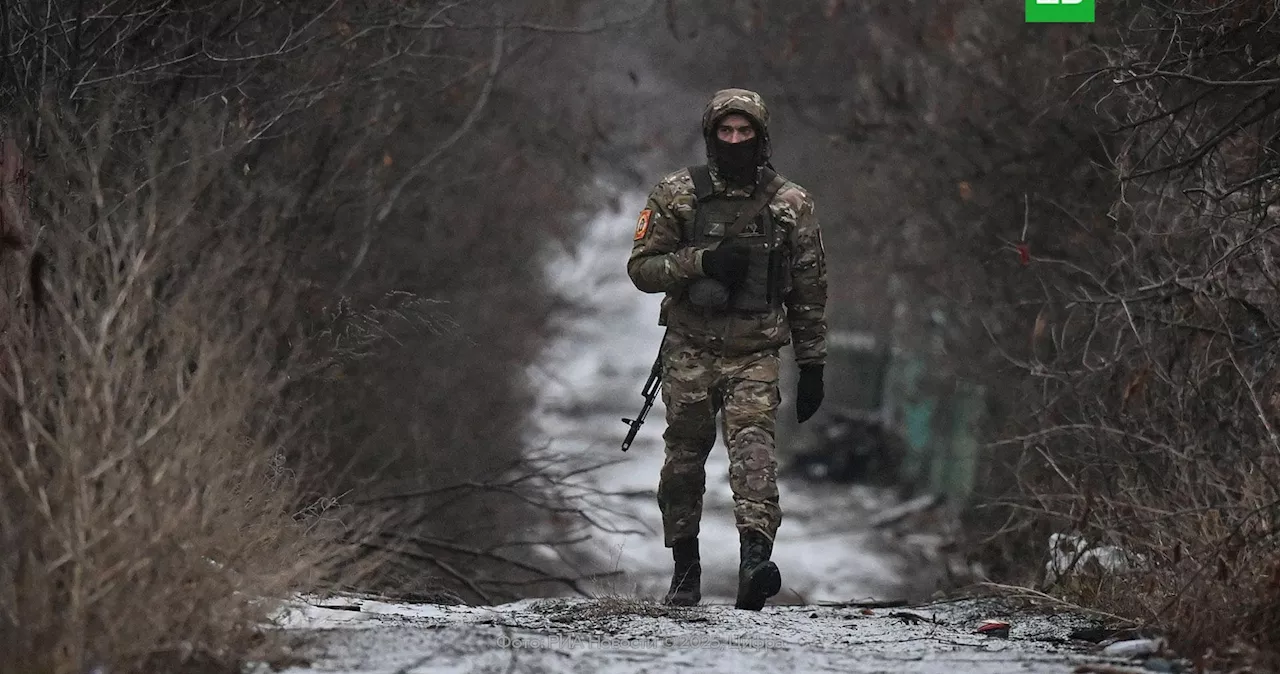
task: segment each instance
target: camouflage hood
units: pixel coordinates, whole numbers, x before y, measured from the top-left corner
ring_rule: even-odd
[[[709,158],[715,131],[714,126],[724,115],[738,113],[748,116],[757,126],[761,145],[761,162],[768,162],[771,152],[768,128],[769,118],[768,110],[761,96],[757,93],[746,89],[731,88],[717,91],[705,107],[702,119],[702,131],[707,144]]]

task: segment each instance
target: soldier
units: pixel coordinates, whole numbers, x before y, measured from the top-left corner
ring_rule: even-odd
[[[758,93],[740,89],[717,91],[706,107],[701,121],[709,163],[669,173],[653,189],[637,223],[627,272],[639,291],[664,294],[659,322],[668,328],[660,350],[663,401],[666,407],[665,454],[658,490],[665,545],[673,550],[674,570],[666,603],[691,606],[701,600],[698,538],[705,481],[705,462],[716,440],[716,414],[721,413],[721,432],[730,457],[730,480],[741,547],[737,608],[759,611],[781,588],[780,570],[770,559],[781,516],[776,478],[775,421],[779,401],[780,347],[792,343],[800,373],[796,397],[797,420],[802,423],[815,413],[823,400],[827,293],[824,251],[812,199],[802,187],[777,175],[770,164],[769,114]]]

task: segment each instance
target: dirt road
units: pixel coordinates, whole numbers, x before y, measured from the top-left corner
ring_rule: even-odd
[[[430,672],[571,672],[617,674],[647,672],[880,672],[937,674],[1071,672],[1085,663],[1102,664],[1096,646],[1067,638],[1090,623],[1075,615],[1015,612],[991,600],[966,600],[908,608],[870,609],[829,606],[770,606],[758,613],[739,611],[724,604],[674,610],[651,602],[625,598],[530,600],[493,607],[407,605],[348,598],[297,604],[284,615],[283,624],[311,643],[299,653],[312,661],[310,666],[285,670],[291,674],[347,673],[352,674],[424,674]],[[982,619],[1007,617],[1013,626],[1007,639],[973,633]],[[1129,663],[1135,673],[1143,671],[1136,663]]]

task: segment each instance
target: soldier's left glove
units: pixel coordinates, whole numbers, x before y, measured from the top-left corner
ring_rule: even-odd
[[[797,387],[796,406],[797,422],[803,423],[813,416],[819,409],[824,398],[823,365],[815,364],[799,366],[799,378]]]

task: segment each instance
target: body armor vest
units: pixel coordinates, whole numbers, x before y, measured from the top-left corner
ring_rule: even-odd
[[[727,309],[750,313],[767,313],[780,305],[783,260],[779,230],[767,203],[734,239],[737,245],[747,248],[749,252],[749,263],[744,279],[738,286],[728,289]],[[692,243],[696,246],[706,247],[725,240],[725,233],[742,211],[752,205],[755,196],[731,197],[714,191],[709,168],[704,165],[690,168],[697,200],[691,235]],[[774,174],[768,170],[765,177],[755,188],[756,192],[765,189]]]

